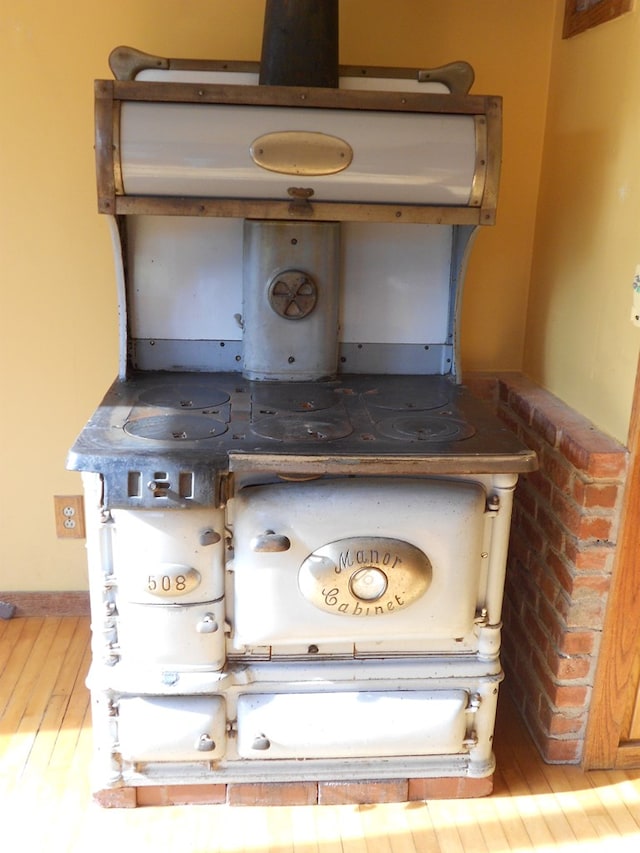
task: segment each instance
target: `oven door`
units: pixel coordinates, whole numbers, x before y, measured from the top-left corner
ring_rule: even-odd
[[[283,654],[321,654],[469,650],[475,641],[476,616],[483,600],[488,555],[484,549],[486,494],[481,483],[433,479],[361,478],[245,487],[233,501],[234,561],[228,566],[233,601],[230,652]]]

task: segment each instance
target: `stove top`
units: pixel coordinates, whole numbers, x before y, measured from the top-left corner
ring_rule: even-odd
[[[443,471],[477,473],[501,471],[518,473],[535,469],[535,456],[467,389],[442,376],[345,375],[328,382],[286,383],[251,382],[238,374],[144,373],[115,382],[78,438],[69,455],[70,469],[106,473],[115,466],[164,469],[172,464],[224,471],[250,466],[281,471],[352,472],[356,464],[359,474],[378,474],[391,468],[398,473],[435,473]]]

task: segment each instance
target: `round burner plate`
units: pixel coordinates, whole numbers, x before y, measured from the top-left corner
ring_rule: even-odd
[[[302,442],[313,442],[334,440],[346,437],[352,432],[352,426],[345,420],[334,420],[319,418],[307,418],[303,416],[286,415],[263,418],[252,424],[252,430],[256,435],[281,441]]]
[[[159,407],[183,410],[197,410],[219,406],[229,401],[229,395],[221,390],[201,385],[186,386],[179,384],[160,386],[143,391],[138,398],[138,403]]]
[[[329,408],[336,405],[336,395],[333,387],[306,383],[292,383],[273,385],[253,386],[252,391],[252,402],[255,410],[296,412],[315,411]]]
[[[451,400],[446,390],[440,389],[431,389],[417,394],[415,385],[405,391],[401,382],[397,388],[380,389],[373,392],[365,393],[364,397],[368,407],[374,407],[384,409],[402,411],[419,411],[435,409],[447,405]]]
[[[197,414],[178,414],[176,415],[163,415],[137,419],[127,422],[124,427],[125,432],[134,437],[158,441],[197,441],[212,438],[224,434],[228,426],[222,422],[206,416]]]
[[[475,429],[468,423],[451,417],[417,413],[390,417],[380,422],[377,426],[378,431],[386,437],[398,440],[411,441],[442,442],[459,441],[470,437],[475,433]]]

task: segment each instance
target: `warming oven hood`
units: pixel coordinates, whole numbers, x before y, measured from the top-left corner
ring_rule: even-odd
[[[403,222],[485,225],[494,223],[501,150],[501,98],[494,96],[472,96],[461,92],[470,75],[463,62],[430,71],[340,68],[340,88],[258,85],[255,68],[237,63],[197,63],[149,57],[127,48],[117,48],[113,64],[124,79],[96,82],[96,144],[99,208],[102,213],[179,214],[274,219]],[[359,88],[365,77],[369,90]]]

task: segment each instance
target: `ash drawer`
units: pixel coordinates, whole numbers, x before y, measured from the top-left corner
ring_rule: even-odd
[[[224,699],[218,696],[200,697],[122,697],[118,704],[118,731],[119,751],[125,761],[136,762],[177,761],[207,761],[220,758],[225,753],[226,733],[226,711]]]
[[[238,753],[242,758],[283,759],[342,758],[453,754],[463,752],[467,728],[468,693],[463,690],[442,690],[438,691],[348,692],[290,694],[243,694],[238,699]]]
[[[150,668],[156,667],[181,669],[218,670],[225,664],[224,599],[217,601],[194,605],[147,605],[118,601],[117,642],[122,663]]]

